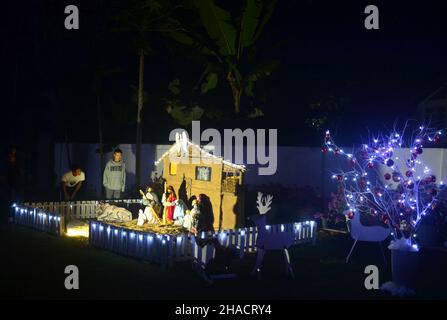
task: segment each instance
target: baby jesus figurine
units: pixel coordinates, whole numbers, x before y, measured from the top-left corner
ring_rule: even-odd
[[[174,225],[183,227],[183,228],[188,230],[189,232],[196,233],[194,223],[197,216],[199,212],[197,200],[192,200],[192,209],[188,211],[186,204],[181,200],[176,200],[175,205],[176,205],[174,215],[175,220]]]
[[[159,211],[160,205],[158,202],[158,198],[151,188],[148,188],[146,195],[141,189],[140,193],[142,196],[142,203],[146,206],[144,210],[140,209],[139,214],[137,225],[141,226],[146,223],[151,224],[161,224],[160,218],[158,216],[157,211]]]

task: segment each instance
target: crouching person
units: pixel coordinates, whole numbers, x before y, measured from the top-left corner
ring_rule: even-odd
[[[72,165],[70,171],[64,174],[61,180],[63,195],[64,193],[64,201],[73,201],[78,199],[82,191],[82,187],[85,180],[85,173],[81,169],[80,165]]]

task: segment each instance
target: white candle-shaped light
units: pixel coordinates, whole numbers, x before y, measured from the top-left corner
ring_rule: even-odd
[[[316,221],[312,221],[310,222],[311,230],[311,237],[313,237],[314,228],[315,222]]]

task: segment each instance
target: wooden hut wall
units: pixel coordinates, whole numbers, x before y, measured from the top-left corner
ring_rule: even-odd
[[[218,230],[220,223],[221,192],[222,170],[222,164],[220,160],[219,163],[210,162],[212,163],[201,163],[193,164],[195,163],[186,164],[178,163],[175,176],[170,173],[170,160],[168,155],[163,162],[163,176],[166,180],[168,186],[171,185],[173,186],[177,196],[181,197],[180,186],[184,185],[186,188],[187,201],[193,195],[197,196],[200,194],[204,194],[209,197],[212,205],[214,219],[214,223],[213,223],[215,230]],[[210,181],[206,181],[196,180],[196,167],[202,167],[211,167],[211,177]],[[223,221],[227,217],[222,217]]]

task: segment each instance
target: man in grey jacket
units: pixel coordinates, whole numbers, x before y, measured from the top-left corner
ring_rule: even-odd
[[[106,165],[103,176],[103,184],[105,188],[106,192],[106,199],[120,199],[121,193],[125,191],[126,173],[125,169],[125,165],[122,159],[122,151],[119,149],[115,149],[113,155],[113,159],[110,160]]]

